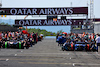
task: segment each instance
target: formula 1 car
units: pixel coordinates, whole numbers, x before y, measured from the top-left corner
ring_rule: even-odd
[[[89,51],[97,51],[98,53],[98,46],[95,45],[95,43],[91,43],[83,42],[78,42],[74,45],[75,47],[75,51],[84,51],[82,50]]]
[[[78,51],[86,50],[85,49],[87,43],[83,42],[75,42],[77,43],[73,46],[75,46],[75,50]]]
[[[5,42],[4,43],[2,47],[5,48],[13,48],[20,49],[24,49],[23,42],[21,41],[14,40],[10,40]]]
[[[62,48],[63,52],[64,50],[69,51],[75,51],[73,50],[78,51],[94,51],[92,52],[97,51],[98,53],[98,47],[95,43],[91,42],[92,43],[82,42],[76,42],[75,44],[73,43],[65,43],[63,47]]]
[[[74,44],[73,43],[69,44],[71,43],[67,44],[69,43],[65,43],[63,47],[62,48],[63,52],[64,50],[69,51],[74,51]]]

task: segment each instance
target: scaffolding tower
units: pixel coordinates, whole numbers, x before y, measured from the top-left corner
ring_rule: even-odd
[[[94,22],[93,24],[94,16],[94,0],[90,0],[90,21],[91,27],[93,30],[93,34],[94,32]]]
[[[94,0],[90,0],[90,19],[93,19],[94,17]]]

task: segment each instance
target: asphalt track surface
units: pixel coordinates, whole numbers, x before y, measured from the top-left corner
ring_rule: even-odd
[[[37,44],[32,47],[31,47],[28,49],[1,49],[0,52],[0,67],[100,67],[100,50],[99,48],[99,52],[93,52],[77,51],[61,51],[61,49],[57,44],[55,39],[45,39],[41,42],[38,42]]]

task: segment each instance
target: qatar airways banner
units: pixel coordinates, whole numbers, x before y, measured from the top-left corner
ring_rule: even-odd
[[[88,14],[88,7],[60,7],[58,8],[0,8],[0,15],[66,15],[79,14]]]
[[[49,20],[43,20],[43,19],[41,20],[39,19],[40,20],[36,19],[32,20],[34,19],[29,19],[25,20],[19,19],[21,20],[15,20],[15,25],[29,26],[55,26],[68,25],[83,25],[84,20],[80,19],[74,19],[76,20],[72,19],[73,20],[69,19],[65,20],[58,19],[57,21]]]

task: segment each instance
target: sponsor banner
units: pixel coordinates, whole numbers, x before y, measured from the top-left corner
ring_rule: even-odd
[[[0,15],[66,15],[79,14],[88,14],[88,7],[63,7],[61,8],[0,8]]]
[[[65,20],[57,19],[57,21],[49,20],[45,20],[41,19],[43,20],[38,19],[40,20],[36,19],[32,20],[34,19],[29,19],[25,20],[21,19],[19,20],[15,20],[15,25],[29,26],[54,26],[67,25],[83,25],[84,20],[80,19],[74,19],[76,20],[72,19],[73,20],[69,19]]]

